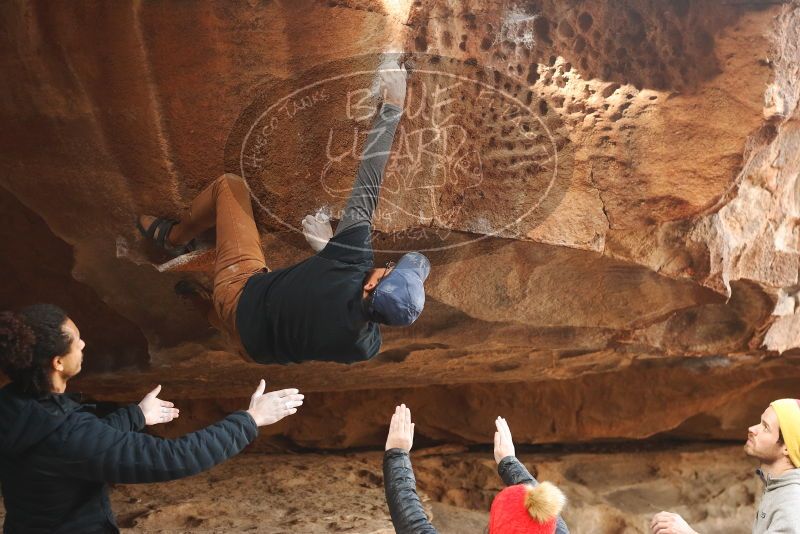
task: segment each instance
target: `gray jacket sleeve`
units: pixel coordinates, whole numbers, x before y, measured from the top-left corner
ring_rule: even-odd
[[[409,455],[405,450],[395,448],[387,450],[384,455],[383,467],[386,498],[393,524],[397,534],[437,534],[437,531],[428,520],[416,491],[415,479]]]
[[[510,486],[520,484],[538,485],[538,481],[534,478],[521,462],[515,456],[506,456],[498,465],[498,472],[506,486]],[[569,534],[569,529],[561,516],[557,518],[556,534]]]
[[[785,503],[787,506],[775,510],[767,517],[768,521],[765,532],[772,534],[800,534],[800,512],[795,503]],[[754,528],[754,532],[757,530]]]
[[[359,224],[370,224],[379,199],[386,164],[390,156],[395,132],[404,110],[392,104],[384,103],[381,107],[375,118],[365,144],[353,189],[336,230],[337,235],[350,228]]]

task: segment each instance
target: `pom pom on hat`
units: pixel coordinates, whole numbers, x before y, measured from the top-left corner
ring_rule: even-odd
[[[558,517],[566,502],[566,496],[555,486],[549,482],[543,482],[538,485],[528,490],[525,500],[525,505],[532,518],[540,522],[545,522]]]
[[[522,484],[508,487],[501,491],[495,498],[492,504],[490,515],[489,530],[490,534],[551,534],[555,532],[557,518],[566,503],[566,497],[556,486],[548,482],[544,482],[536,486]]]

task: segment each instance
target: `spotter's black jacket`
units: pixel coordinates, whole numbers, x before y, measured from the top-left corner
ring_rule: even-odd
[[[119,533],[110,505],[107,483],[141,483],[167,481],[197,474],[237,454],[256,437],[258,431],[255,421],[244,411],[236,412],[210,426],[176,439],[165,439],[138,432],[146,426],[144,416],[137,405],[124,407],[104,418],[95,416],[71,394],[50,394],[38,397],[24,393],[13,383],[0,389],[0,480],[6,513],[3,529],[5,534],[27,533]]]

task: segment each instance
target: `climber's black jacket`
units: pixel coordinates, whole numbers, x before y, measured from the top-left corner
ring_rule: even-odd
[[[145,425],[144,417],[137,404],[125,407],[104,418],[95,417],[72,394],[52,394],[36,397],[23,393],[12,383],[0,389],[0,480],[6,513],[3,533],[119,533],[109,502],[107,483],[140,483],[166,481],[197,474],[237,454],[256,437],[258,430],[253,418],[244,411],[234,413],[206,428],[173,440],[159,438],[139,432]]]

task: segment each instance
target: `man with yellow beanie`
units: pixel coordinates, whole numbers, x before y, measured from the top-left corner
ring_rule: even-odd
[[[772,402],[762,415],[760,423],[750,427],[748,431],[748,438],[744,448],[746,454],[761,461],[757,472],[764,484],[764,491],[756,515],[752,530],[753,534],[779,533],[786,534],[800,534],[800,399],[782,399]],[[651,523],[651,534],[697,534],[680,515],[662,511],[654,517]]]

